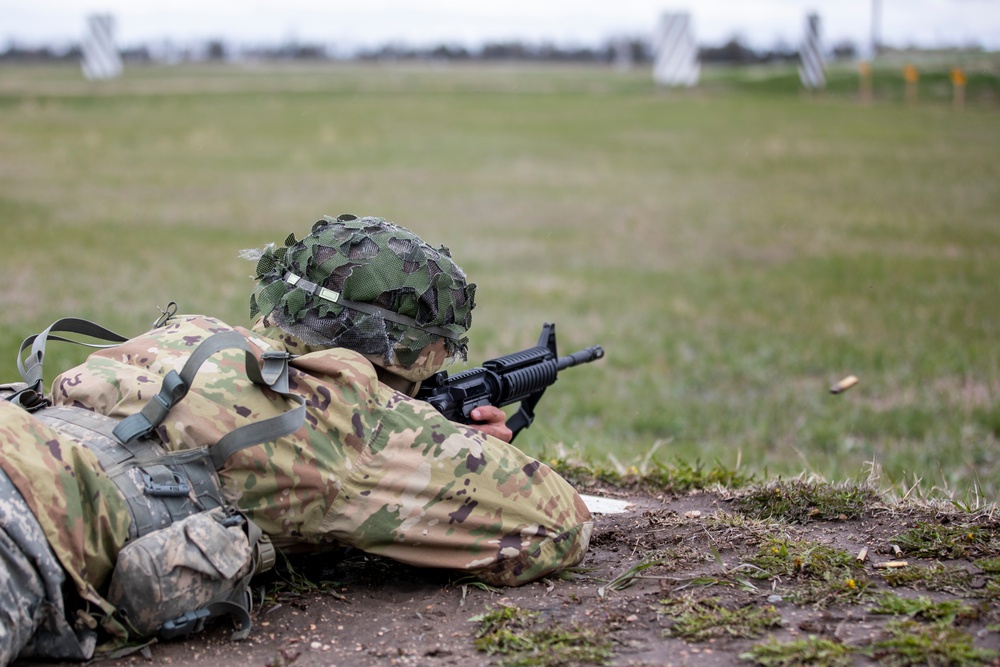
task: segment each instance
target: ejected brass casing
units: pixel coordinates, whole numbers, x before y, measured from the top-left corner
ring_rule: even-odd
[[[832,394],[838,394],[843,392],[857,384],[859,380],[855,375],[849,375],[832,386],[830,390]]]

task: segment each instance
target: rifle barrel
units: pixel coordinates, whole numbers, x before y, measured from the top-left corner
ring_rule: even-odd
[[[557,361],[557,370],[561,370],[583,363],[587,363],[598,360],[604,356],[604,351],[602,347],[598,345],[589,347],[566,356],[560,357]]]

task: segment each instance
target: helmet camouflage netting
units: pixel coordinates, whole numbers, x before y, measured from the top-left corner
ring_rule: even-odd
[[[258,282],[250,302],[251,317],[258,315],[311,346],[345,347],[367,355],[381,355],[385,366],[412,366],[426,347],[442,339],[447,357],[466,359],[468,340],[465,335],[470,326],[476,285],[467,282],[464,272],[454,263],[446,246],[434,249],[410,231],[381,218],[343,215],[335,219],[328,216],[314,224],[310,234],[298,242],[291,233],[282,247],[270,246],[255,254],[258,259],[256,275]]]

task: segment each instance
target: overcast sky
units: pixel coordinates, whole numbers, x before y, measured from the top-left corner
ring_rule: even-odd
[[[879,6],[881,41],[894,46],[920,45],[924,47],[978,45],[1000,50],[1000,0],[686,0],[501,0],[419,0],[407,3],[400,0],[85,0],[0,0],[0,39],[22,45],[65,44],[80,41],[85,29],[85,16],[104,11],[116,16],[118,44],[124,46],[166,39],[178,42],[216,37],[234,43],[278,43],[290,40],[327,45],[340,44],[346,49],[395,41],[413,46],[446,43],[473,47],[483,42],[515,39],[530,42],[550,41],[560,45],[598,45],[615,36],[649,37],[663,12],[690,12],[697,42],[716,45],[738,34],[746,44],[767,48],[779,42],[799,44],[808,12],[820,14],[824,43],[831,44],[847,39],[864,48],[871,43],[873,2]]]

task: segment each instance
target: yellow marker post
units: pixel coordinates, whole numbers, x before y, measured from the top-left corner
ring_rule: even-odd
[[[909,64],[904,66],[903,71],[903,76],[905,83],[905,93],[907,105],[916,105],[918,95],[917,88],[919,77],[919,72],[915,66]]]
[[[872,64],[868,61],[860,61],[859,66],[860,86],[859,91],[860,99],[863,104],[870,104],[873,96],[872,73]]]
[[[953,86],[953,105],[956,110],[960,111],[964,109],[965,99],[965,92],[967,80],[964,71],[957,67],[951,69],[950,74],[950,79]]]

